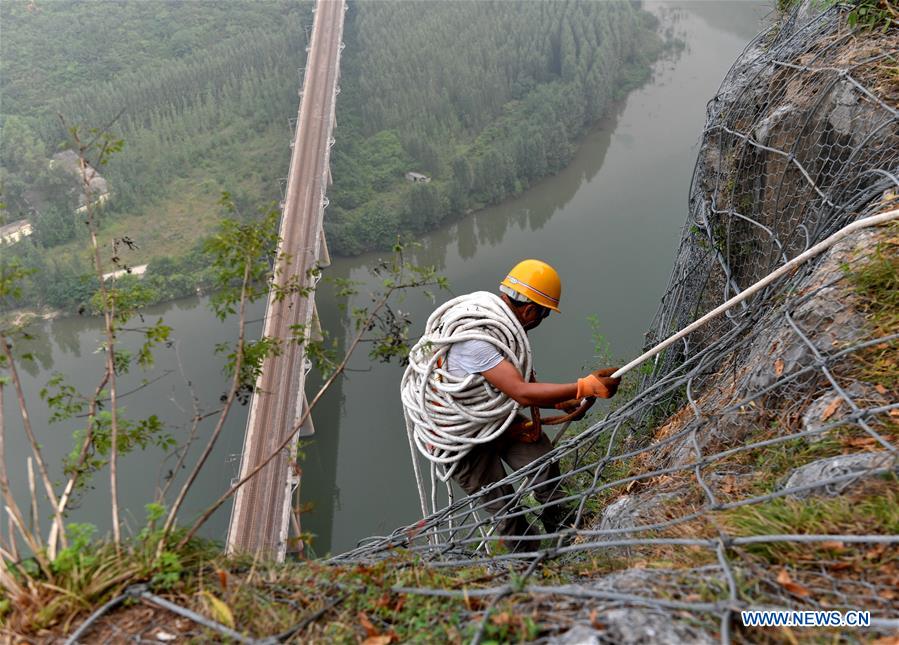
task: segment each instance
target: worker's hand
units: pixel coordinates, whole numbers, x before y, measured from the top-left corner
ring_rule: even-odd
[[[571,399],[559,403],[554,406],[557,409],[562,410],[569,414],[570,414],[576,411],[581,407],[583,400],[579,399]],[[571,418],[572,421],[580,420],[585,416],[590,406],[586,406],[582,412]],[[591,403],[592,405],[592,398]]]
[[[618,378],[613,378],[612,375],[620,368],[614,367],[597,369],[591,374],[600,379],[609,391],[609,396],[605,398],[611,398],[616,393],[621,381],[620,377]]]
[[[576,398],[563,401],[554,405],[554,409],[562,410],[568,413],[575,411],[580,405],[582,401]]]
[[[613,378],[609,376],[600,376],[595,372],[587,376],[577,380],[577,398],[589,397],[610,398],[615,394],[620,383],[620,378]],[[598,370],[598,372],[604,372],[608,370]]]

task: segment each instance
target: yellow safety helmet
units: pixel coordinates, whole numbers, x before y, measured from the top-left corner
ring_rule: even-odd
[[[528,259],[520,262],[511,269],[501,285],[506,287],[534,302],[555,311],[560,312],[558,306],[561,294],[561,280],[556,270],[546,263],[535,259]]]

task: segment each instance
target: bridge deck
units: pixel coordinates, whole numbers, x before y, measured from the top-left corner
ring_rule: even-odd
[[[329,153],[334,117],[345,6],[344,0],[318,0],[306,66],[280,229],[282,249],[292,260],[277,278],[283,284],[298,275],[304,284],[312,286],[306,272],[327,257],[322,226],[325,191],[329,177]],[[293,442],[236,493],[226,545],[229,552],[261,552],[283,559],[286,550],[291,508],[291,492],[299,480],[294,458],[297,438],[295,434]],[[267,360],[252,400],[241,460],[240,477],[248,473],[276,449],[294,429],[305,405],[304,384],[307,369],[303,349],[290,344],[281,355]],[[287,340],[291,336],[291,326],[299,324],[310,330],[315,300],[297,295],[280,301],[271,298],[267,307],[263,334]]]

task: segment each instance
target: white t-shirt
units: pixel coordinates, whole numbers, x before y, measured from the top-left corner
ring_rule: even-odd
[[[453,343],[447,354],[447,371],[454,376],[465,378],[468,374],[481,373],[493,368],[503,360],[504,356],[493,344],[482,340],[469,340]]]

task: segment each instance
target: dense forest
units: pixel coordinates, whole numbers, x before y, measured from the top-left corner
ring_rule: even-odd
[[[139,244],[128,262],[150,264],[146,279],[161,299],[183,294],[203,282],[199,244],[220,216],[216,202],[221,191],[229,190],[242,216],[250,218],[279,199],[279,180],[286,172],[300,77],[313,3],[282,0],[241,3],[175,0],[122,3],[49,2],[13,0],[0,4],[4,33],[0,49],[2,200],[1,223],[30,219],[34,235],[4,249],[2,263],[15,255],[36,271],[19,303],[75,308],[91,288],[83,250],[84,227],[72,214],[76,198],[73,179],[48,161],[68,138],[64,122],[87,128],[110,128],[126,145],[101,171],[111,187],[112,198],[103,210],[103,232],[108,240],[126,233]],[[608,107],[648,74],[648,63],[661,48],[650,16],[630,2],[506,2],[442,3],[409,1],[351,3],[347,18],[331,190],[325,227],[335,252],[353,254],[391,244],[397,237],[429,230],[452,217],[519,193],[535,180],[559,170],[571,159],[578,138]],[[429,175],[431,182],[412,184],[403,178],[409,170]]]
[[[519,193],[535,180],[557,171],[570,160],[579,136],[606,111],[606,107],[648,76],[648,63],[660,51],[652,17],[628,2],[499,2],[465,3],[391,2],[358,3],[344,56],[351,78],[341,84],[349,91],[340,96],[332,207],[326,220],[330,242],[338,252],[351,254],[392,242],[397,234],[429,230],[448,218]],[[386,193],[385,188],[409,169],[432,176],[432,183],[402,186]]]

